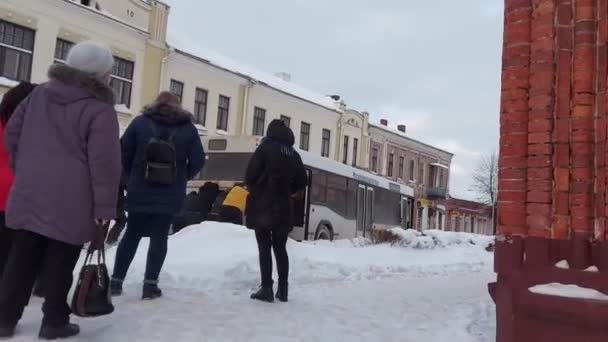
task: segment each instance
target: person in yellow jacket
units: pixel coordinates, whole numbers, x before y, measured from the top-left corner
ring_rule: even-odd
[[[239,225],[243,225],[243,218],[245,211],[247,200],[249,193],[245,187],[245,186],[241,184],[237,184],[229,191],[222,204],[219,210],[219,214],[220,222],[231,223]]]

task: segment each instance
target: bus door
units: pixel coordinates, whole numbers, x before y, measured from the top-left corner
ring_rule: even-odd
[[[304,195],[303,197],[295,198],[293,201],[293,210],[292,214],[293,216],[292,220],[294,227],[294,231],[292,232],[292,236],[295,240],[300,241],[308,239],[309,226],[310,218],[310,189],[312,173],[310,169],[306,169],[307,177],[308,180]]]
[[[367,236],[372,229],[373,221],[374,197],[374,188],[363,184],[359,184],[357,195],[357,236]]]

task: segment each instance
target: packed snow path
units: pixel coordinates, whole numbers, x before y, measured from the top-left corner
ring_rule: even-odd
[[[478,246],[459,244],[428,250],[383,246],[373,246],[360,248],[289,243],[293,267],[289,303],[265,304],[248,299],[250,289],[258,282],[254,241],[250,243],[250,233],[230,227],[203,226],[205,233],[191,232],[177,237],[172,243],[166,272],[160,277],[166,296],[156,301],[141,301],[139,283],[144,264],[145,248],[138,254],[123,296],[115,300],[117,311],[110,316],[93,319],[77,320],[82,329],[82,335],[73,341],[123,341],[127,342],[144,341],[350,341],[436,341],[489,342],[494,340],[494,320],[493,305],[487,293],[486,283],[492,279],[491,255]],[[16,341],[35,341],[40,318],[40,300],[33,300],[19,328]]]

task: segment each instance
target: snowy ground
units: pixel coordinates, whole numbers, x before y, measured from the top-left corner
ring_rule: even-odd
[[[255,240],[251,232],[236,226],[203,223],[171,238],[169,255],[160,281],[166,296],[157,301],[140,302],[140,285],[144,271],[146,244],[142,245],[128,277],[124,296],[115,300],[117,311],[112,315],[102,318],[78,320],[84,333],[74,341],[172,341],[426,341],[484,342],[494,341],[494,317],[493,306],[485,285],[492,280],[492,254],[484,250],[486,239],[468,235],[433,232],[427,236],[410,236],[410,242],[401,246],[365,246],[361,241],[330,243],[298,243],[290,241],[288,246],[291,262],[290,303],[260,304],[248,299],[249,293],[259,282]],[[38,329],[40,300],[33,300],[22,321],[15,341],[33,341]],[[113,251],[109,251],[109,264],[112,265]]]

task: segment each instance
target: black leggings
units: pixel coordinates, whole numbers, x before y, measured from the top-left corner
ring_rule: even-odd
[[[262,286],[265,287],[272,287],[273,283],[272,274],[273,267],[271,250],[274,250],[279,278],[279,285],[288,285],[289,265],[289,261],[286,246],[288,235],[288,231],[279,230],[269,231],[255,230],[259,253],[259,258]]]

